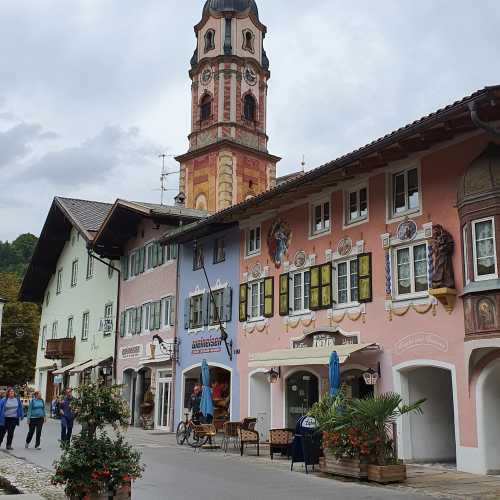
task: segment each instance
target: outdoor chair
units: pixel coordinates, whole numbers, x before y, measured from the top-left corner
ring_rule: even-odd
[[[223,430],[224,436],[222,442],[222,448],[226,454],[230,445],[231,441],[233,444],[235,449],[237,449],[239,442],[239,437],[238,430],[241,426],[241,422],[225,422]]]
[[[200,447],[206,446],[208,448],[212,448],[216,447],[215,442],[215,437],[217,436],[217,432],[216,427],[212,424],[201,424],[194,426],[193,431],[195,440],[199,441],[201,446],[195,446],[195,452],[200,450]],[[208,442],[208,445],[205,444]]]
[[[257,445],[257,456],[261,455],[260,454],[260,439],[259,434],[257,431],[240,427],[238,430],[240,444],[240,448],[241,456],[243,456],[245,445]]]
[[[244,429],[251,430],[255,430],[255,427],[257,423],[257,418],[252,418],[254,417],[250,418],[244,418],[241,424],[241,427]]]
[[[284,456],[285,455],[290,459],[291,453],[291,448],[293,441],[294,435],[294,431],[290,429],[273,429],[269,431],[270,433],[270,454],[272,461],[275,453],[279,453]]]

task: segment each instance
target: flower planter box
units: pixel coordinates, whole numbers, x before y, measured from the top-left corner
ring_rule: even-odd
[[[86,496],[78,497],[70,497],[70,500],[112,500],[110,499],[117,500],[127,500],[131,499],[131,482],[123,486],[115,493],[101,493],[87,494]]]
[[[407,478],[406,469],[406,465],[402,464],[396,465],[381,466],[373,465],[368,465],[368,480],[382,484],[394,483],[399,482],[404,482]]]
[[[320,459],[320,470],[324,473],[359,479],[368,479],[368,464],[364,464],[358,459],[345,458],[337,459],[333,453],[329,450],[324,450],[324,458]]]

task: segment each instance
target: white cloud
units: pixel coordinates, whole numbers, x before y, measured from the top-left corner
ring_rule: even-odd
[[[0,184],[6,194],[0,201],[0,239],[13,238],[23,231],[39,232],[52,198],[57,194],[111,200],[120,196],[158,202],[159,150],[178,154],[186,151],[190,120],[190,99],[189,62],[196,43],[192,27],[200,20],[203,1],[153,0],[143,1],[131,0],[19,0],[1,3],[2,50],[10,56],[0,59]],[[416,2],[395,0],[346,2],[341,0],[257,0],[262,21],[269,27],[265,45],[270,60],[272,76],[269,87],[269,120],[270,152],[282,156],[280,175],[298,168],[303,153],[309,168],[322,164],[484,86],[500,82],[500,71],[494,63],[500,22],[500,5],[497,0],[482,0],[481,7],[472,9],[469,0],[423,0]],[[170,178],[170,186],[175,189],[176,178]]]

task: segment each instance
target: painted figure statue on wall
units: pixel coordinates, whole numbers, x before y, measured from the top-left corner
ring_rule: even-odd
[[[451,234],[444,229],[440,224],[433,227],[432,234],[432,249],[433,261],[432,284],[432,288],[446,288],[455,289],[455,282],[452,258],[454,250],[454,242]]]
[[[291,230],[286,222],[277,219],[271,226],[268,237],[268,244],[269,254],[277,269],[279,269],[283,263],[285,255],[287,255],[291,239]]]

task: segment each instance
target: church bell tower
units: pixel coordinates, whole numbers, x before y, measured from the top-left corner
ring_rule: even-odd
[[[190,77],[192,81],[191,129],[188,152],[176,158],[180,165],[180,191],[185,194],[185,206],[215,212],[257,195],[275,186],[276,182],[276,165],[280,158],[269,154],[267,147],[268,137],[266,133],[268,81],[270,77],[269,64],[263,44],[267,29],[260,21],[258,9],[254,0],[207,0],[203,9],[202,20],[194,27],[198,44],[191,61]]]

